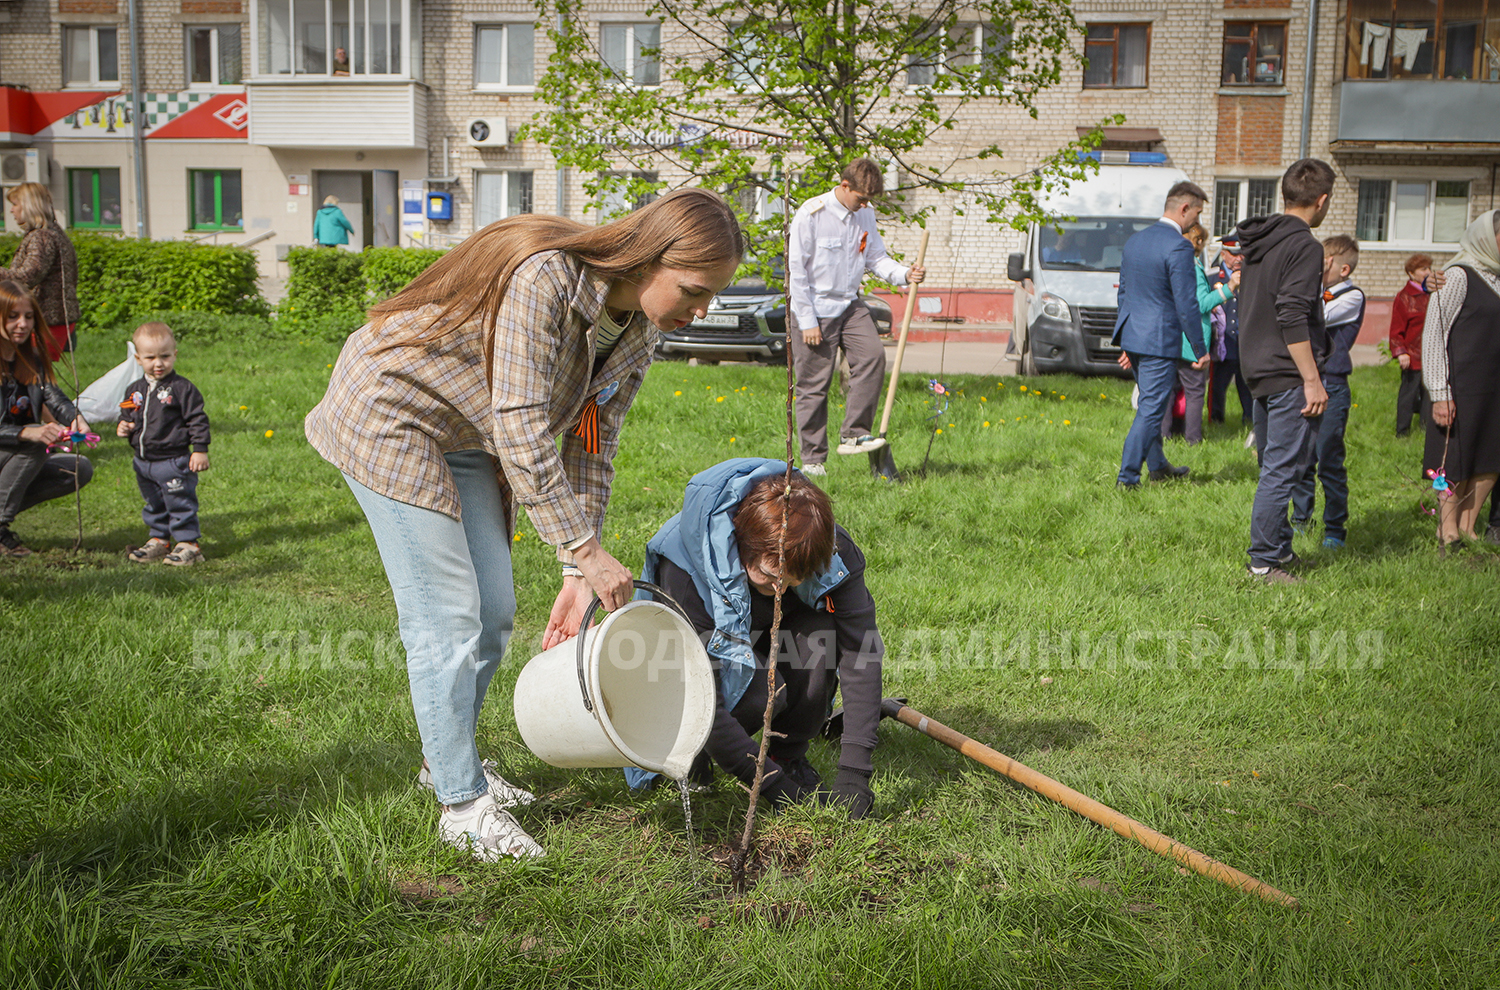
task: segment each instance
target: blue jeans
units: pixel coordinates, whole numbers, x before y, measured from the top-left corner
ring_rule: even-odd
[[[1324,495],[1324,535],[1343,540],[1347,538],[1348,494],[1345,435],[1351,404],[1351,394],[1346,375],[1324,375],[1322,380],[1329,397],[1317,434],[1313,466],[1294,486],[1292,497],[1292,518],[1295,523],[1304,524],[1311,520],[1315,506],[1317,481],[1321,479]]]
[[[1260,474],[1252,508],[1250,562],[1253,567],[1276,567],[1291,556],[1293,532],[1287,513],[1293,487],[1307,472],[1312,462],[1320,417],[1304,417],[1301,411],[1306,403],[1304,386],[1299,385],[1280,393],[1254,399],[1254,425],[1260,461]]]
[[[1142,460],[1150,471],[1160,470],[1168,465],[1162,446],[1161,425],[1163,417],[1173,397],[1176,383],[1176,363],[1175,359],[1130,353],[1131,366],[1140,391],[1136,415],[1124,443],[1121,468],[1116,481],[1125,484],[1139,483]]]
[[[476,798],[488,791],[474,735],[487,688],[499,665],[512,632],[516,603],[505,511],[492,458],[483,451],[473,450],[445,454],[460,501],[462,522],[439,512],[395,501],[344,476],[368,520],[393,592],[407,665],[414,712],[438,800],[449,806]]]

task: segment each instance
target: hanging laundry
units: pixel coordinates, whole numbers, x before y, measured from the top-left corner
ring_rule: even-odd
[[[1410,71],[1421,47],[1427,40],[1428,28],[1396,28],[1391,46],[1392,60],[1400,59],[1407,71]]]
[[[1362,35],[1360,65],[1370,65],[1372,71],[1377,73],[1384,70],[1387,47],[1389,43],[1391,30],[1389,26],[1366,22],[1362,26]]]

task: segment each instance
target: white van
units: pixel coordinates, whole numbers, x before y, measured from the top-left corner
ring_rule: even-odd
[[[1050,216],[1061,218],[1054,223],[1030,225],[1024,251],[1008,256],[1008,278],[1022,285],[1016,301],[1016,320],[1007,354],[1018,359],[1022,375],[1054,372],[1128,374],[1117,365],[1120,349],[1110,343],[1116,319],[1119,272],[1124,244],[1134,233],[1160,220],[1169,188],[1189,177],[1178,169],[1156,164],[1103,164],[1090,178],[1044,198],[1042,204]]]

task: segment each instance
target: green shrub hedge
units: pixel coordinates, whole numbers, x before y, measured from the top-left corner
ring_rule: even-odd
[[[397,292],[445,253],[437,250],[390,247],[367,249],[360,253],[324,248],[292,248],[287,259],[290,272],[286,294],[276,310],[276,323],[283,332],[338,341],[365,322],[367,309]]]
[[[179,341],[188,340],[195,342],[220,341],[239,341],[281,336],[279,329],[267,316],[242,314],[222,314],[199,311],[179,311],[142,312],[131,317],[130,330],[143,323],[158,321],[167,324]]]
[[[136,314],[155,312],[195,311],[208,314],[268,317],[271,310],[259,289],[256,255],[253,251],[230,246],[196,244],[179,241],[143,241],[82,232],[69,232],[78,256],[78,295],[81,312],[79,328],[82,332],[103,329],[132,328],[142,322]],[[8,265],[20,243],[20,235],[0,235],[0,266]]]

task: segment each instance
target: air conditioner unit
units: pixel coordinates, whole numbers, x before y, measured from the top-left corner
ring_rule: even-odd
[[[6,151],[0,152],[0,185],[9,186],[19,185],[24,182],[33,182],[45,185],[48,183],[48,157],[39,149],[32,148]]]
[[[467,139],[470,146],[490,148],[502,148],[508,145],[508,131],[506,117],[470,118],[467,127]]]

